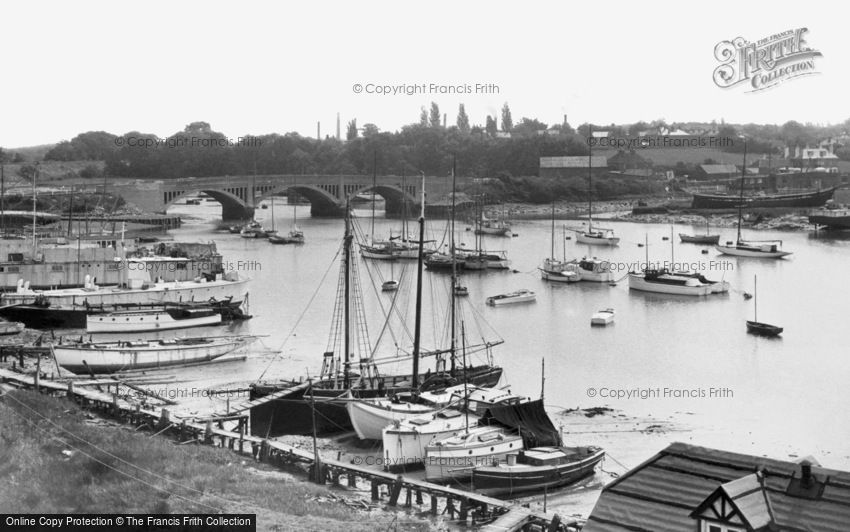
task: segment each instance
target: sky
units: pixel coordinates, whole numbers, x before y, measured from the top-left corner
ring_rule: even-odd
[[[320,121],[322,136],[335,134],[337,112],[344,126],[352,118],[390,132],[418,120],[420,108],[435,101],[453,125],[462,102],[473,124],[484,124],[487,114],[497,115],[507,101],[516,124],[524,116],[559,124],[566,113],[569,123],[622,124],[663,118],[668,122],[724,120],[733,123],[783,123],[789,120],[824,124],[843,122],[850,114],[842,105],[850,91],[850,42],[838,4],[785,2],[627,2],[501,1],[229,2],[147,2],[18,2],[4,4],[0,40],[3,80],[0,84],[0,146],[11,148],[58,142],[92,129],[121,134],[135,130],[167,137],[195,121],[205,121],[234,139],[247,134],[298,132],[314,138]],[[719,88],[713,81],[715,45],[740,36],[752,41],[805,26],[807,45],[824,54],[815,60],[815,74],[794,79],[762,92],[747,92],[747,87]],[[425,94],[368,94],[373,86],[426,84]],[[472,94],[438,94],[429,85],[470,85]],[[475,93],[475,84],[495,84],[499,90]]]

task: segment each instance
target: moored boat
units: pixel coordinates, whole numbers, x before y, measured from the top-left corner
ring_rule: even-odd
[[[176,306],[153,309],[126,310],[103,313],[88,314],[86,324],[86,331],[90,333],[119,333],[167,330],[221,324],[222,316],[220,310],[212,307],[195,307],[189,308]]]
[[[702,282],[699,278],[688,275],[682,275],[663,269],[646,269],[640,273],[633,272],[628,274],[629,280],[629,288],[633,290],[675,295],[702,296],[711,294],[715,289],[712,284]]]
[[[213,360],[248,345],[252,338],[242,336],[219,338],[191,338],[168,340],[105,342],[66,344],[53,344],[53,350],[57,363],[64,368],[75,373],[113,373],[119,371],[135,369],[156,368],[205,362]]]
[[[574,264],[556,259],[546,258],[538,269],[541,273],[541,279],[556,282],[567,282],[565,283],[577,282],[581,280],[581,275],[577,272]]]
[[[596,257],[584,257],[581,259],[576,259],[567,263],[572,265],[572,269],[578,273],[581,281],[594,282],[611,282],[615,281],[615,275],[610,262]]]
[[[684,243],[707,244],[707,245],[718,244],[720,235],[690,235],[679,233],[680,240]]]
[[[592,315],[591,320],[591,326],[606,326],[613,322],[615,313],[613,308],[609,308],[607,309],[598,311]]]
[[[850,228],[850,209],[844,208],[827,208],[812,211],[808,216],[809,223],[818,226],[822,226],[835,229],[846,229]]]
[[[551,446],[521,450],[508,454],[504,462],[500,461],[493,465],[485,465],[472,468],[472,482],[474,491],[489,496],[512,497],[523,493],[536,492],[569,485],[593,474],[596,466],[604,457],[605,451],[595,446],[577,447]]]
[[[821,207],[833,196],[836,187],[826,189],[801,192],[756,195],[746,197],[742,194],[707,194],[693,193],[692,208],[711,209],[726,209],[743,207],[754,208],[781,207]],[[743,179],[741,188],[743,189]]]
[[[758,321],[758,305],[757,282],[757,276],[754,276],[754,321],[747,320],[746,323],[748,333],[764,336],[773,337],[780,335],[785,330],[781,327],[761,322]]]
[[[526,302],[533,302],[536,298],[536,294],[532,290],[526,289],[521,289],[513,292],[491,296],[486,299],[486,303],[491,306],[495,306]]]
[[[303,244],[305,240],[304,232],[296,228],[293,229],[285,235],[275,234],[269,236],[269,242],[273,244]]]

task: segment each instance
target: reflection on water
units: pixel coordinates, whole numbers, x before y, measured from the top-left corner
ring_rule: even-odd
[[[779,261],[719,256],[713,247],[672,242],[676,261],[700,264],[707,278],[731,282],[730,294],[696,298],[629,292],[625,278],[614,287],[604,283],[548,284],[541,280],[536,267],[550,251],[550,221],[515,221],[516,238],[484,237],[487,248],[507,250],[514,271],[464,273],[462,282],[470,292],[462,315],[471,343],[474,328],[500,335],[506,342],[493,351],[515,393],[536,397],[540,392],[540,360],[546,358],[547,404],[566,407],[607,405],[631,414],[670,417],[693,414],[697,423],[714,429],[716,440],[694,442],[758,454],[817,453],[832,467],[850,467],[846,443],[850,430],[850,418],[838,415],[850,401],[850,360],[846,355],[846,313],[850,295],[850,284],[842,277],[850,250],[850,238],[796,233],[747,231],[750,238],[779,238],[794,255]],[[241,363],[173,371],[182,378],[208,386],[234,387],[257,380],[317,374],[326,345],[337,281],[337,253],[342,232],[342,219],[310,219],[308,206],[298,206],[298,221],[308,240],[303,246],[278,246],[212,230],[219,206],[181,207],[200,218],[171,233],[175,238],[214,240],[227,261],[258,261],[258,269],[240,272],[252,278],[250,301],[255,318],[233,328],[233,332],[267,335],[257,345],[282,352],[276,357],[266,351]],[[364,280],[364,304],[369,317],[371,342],[380,341],[384,355],[410,350],[405,334],[382,330],[380,307],[389,308],[393,297],[410,300],[415,280],[415,263],[361,263]],[[623,264],[671,258],[670,226],[606,222],[622,238],[619,247],[590,247],[566,240],[567,257],[595,256]],[[448,276],[426,272],[424,336],[429,347],[444,342]],[[748,335],[744,321],[753,317],[754,300],[745,300],[743,292],[752,292],[753,276],[758,275],[758,319],[786,328],[780,341]],[[492,308],[484,305],[485,297],[528,287],[538,292],[535,303]],[[592,313],[610,307],[617,311],[614,325],[604,328],[590,328]],[[389,296],[369,286],[391,277],[402,280],[399,296]],[[401,222],[379,219],[375,223],[376,237],[398,234]],[[276,227],[289,227],[293,209],[275,207]],[[444,233],[445,221],[428,221],[428,236],[440,241]],[[394,319],[412,326],[413,312],[399,303]],[[645,399],[619,391],[657,390],[659,396]],[[471,247],[473,235],[459,222],[458,237]],[[206,327],[199,335],[226,334],[232,329]],[[734,229],[711,230],[721,232],[721,242],[734,238]],[[359,224],[368,231],[368,209],[360,212]],[[258,219],[268,225],[271,209],[258,211]],[[732,390],[731,397],[712,396],[712,390]],[[561,256],[561,234],[554,249]],[[648,239],[648,249],[636,246]]]

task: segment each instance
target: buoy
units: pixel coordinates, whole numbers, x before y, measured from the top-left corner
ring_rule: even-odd
[[[518,237],[519,236],[518,233],[512,233],[513,238],[514,237]]]
[[[663,239],[662,240],[666,241],[669,240],[669,237],[665,236],[661,238]]]
[[[644,244],[642,243],[637,243],[637,246],[640,247],[644,247]]]
[[[708,254],[710,250],[704,249],[700,252],[703,254]]]
[[[744,292],[743,295],[744,299],[747,300],[751,299],[753,296],[750,294],[746,292]]]

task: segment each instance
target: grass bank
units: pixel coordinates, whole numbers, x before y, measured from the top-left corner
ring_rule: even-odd
[[[430,523],[378,511],[362,512],[328,499],[329,489],[308,483],[300,478],[222,449],[196,445],[176,445],[172,440],[134,431],[132,427],[99,423],[72,402],[25,391],[12,391],[0,398],[0,513],[257,513],[258,530],[319,530],[324,531],[429,530]]]

